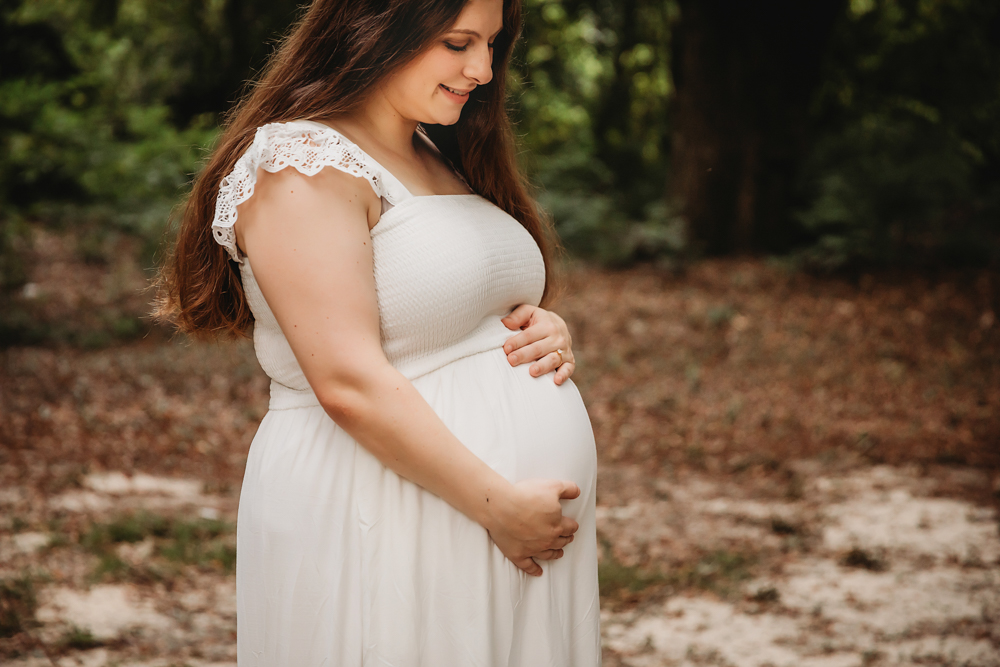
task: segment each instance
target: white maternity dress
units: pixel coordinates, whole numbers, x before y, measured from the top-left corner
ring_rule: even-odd
[[[546,667],[588,667],[601,664],[595,521],[596,457],[592,428],[577,387],[570,381],[555,386],[551,373],[534,379],[525,365],[510,367],[501,346],[513,334],[500,320],[520,303],[538,304],[545,282],[541,254],[531,236],[514,218],[479,195],[412,196],[397,179],[336,130],[314,121],[264,125],[220,189],[212,233],[240,266],[244,288],[255,319],[253,337],[258,361],[271,380],[269,409],[251,444],[240,498],[237,531],[238,660],[241,667]],[[389,470],[346,433],[321,408],[255,281],[250,259],[237,249],[232,228],[239,204],[251,197],[259,168],[273,173],[290,166],[309,176],[329,166],[366,179],[383,201],[383,213],[371,233],[383,349],[389,361],[407,377],[461,442],[507,479],[550,478],[575,480],[583,494],[562,504],[581,527],[561,560],[540,562],[545,574],[535,579],[515,567],[492,542],[486,530],[434,495]]]

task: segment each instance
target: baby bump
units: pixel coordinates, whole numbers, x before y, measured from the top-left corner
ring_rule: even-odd
[[[540,377],[531,377],[528,364],[511,368],[501,348],[460,359],[415,380],[415,386],[459,440],[488,464],[512,482],[536,478],[547,478],[573,481],[581,487],[582,495],[577,501],[564,501],[564,513],[576,517],[591,499],[596,477],[596,453],[591,422],[577,387],[570,380],[557,387],[551,373]]]

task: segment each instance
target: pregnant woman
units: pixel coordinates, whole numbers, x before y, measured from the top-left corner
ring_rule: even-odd
[[[600,664],[599,604],[594,514],[596,459],[591,423],[570,375],[572,356],[561,319],[537,307],[549,290],[547,230],[517,171],[504,87],[509,58],[521,26],[520,0],[316,0],[274,56],[262,79],[237,108],[188,201],[176,246],[161,275],[160,313],[192,333],[242,332],[252,323],[256,356],[272,380],[269,409],[250,447],[238,513],[237,544],[238,659],[241,667],[584,666]]]

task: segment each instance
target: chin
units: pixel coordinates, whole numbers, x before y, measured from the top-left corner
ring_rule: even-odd
[[[452,112],[440,112],[432,117],[435,118],[428,122],[439,125],[453,125],[458,122],[461,116],[461,112],[450,111]]]
[[[453,125],[458,122],[461,116],[461,109],[455,109],[453,104],[450,108],[438,109],[427,114],[428,119],[421,122],[439,125]]]

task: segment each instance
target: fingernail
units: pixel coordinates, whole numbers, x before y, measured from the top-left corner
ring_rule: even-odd
[[[530,368],[531,374],[535,374],[539,371],[539,367],[536,365],[532,365]]]
[[[517,359],[517,355],[513,354],[508,354],[508,358],[511,363],[516,363]]]

